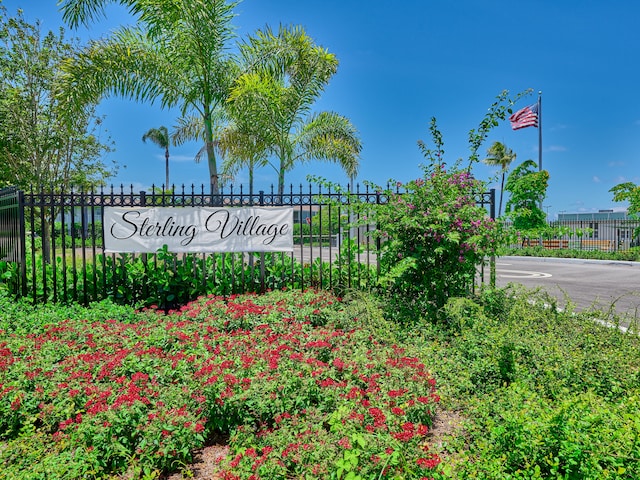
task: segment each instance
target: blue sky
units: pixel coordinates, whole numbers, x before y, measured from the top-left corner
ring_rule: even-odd
[[[640,152],[639,66],[640,50],[640,3],[628,1],[546,0],[532,2],[460,0],[414,0],[394,3],[380,0],[244,0],[237,9],[236,24],[240,40],[263,26],[301,25],[317,43],[338,56],[340,68],[314,109],[333,110],[350,118],[360,133],[363,146],[357,183],[367,180],[383,185],[389,179],[406,181],[419,177],[423,158],[415,143],[420,139],[430,144],[428,124],[435,116],[444,139],[445,158],[449,163],[468,156],[468,131],[476,127],[497,95],[505,88],[513,94],[532,88],[535,93],[519,101],[516,109],[537,102],[537,91],[542,91],[543,166],[551,174],[545,209],[552,218],[559,212],[588,212],[626,206],[614,203],[608,189],[623,181],[640,182],[638,163]],[[164,159],[162,150],[151,143],[142,143],[141,136],[151,127],[174,125],[178,113],[111,97],[100,104],[99,113],[106,116],[104,127],[117,145],[111,157],[123,167],[113,181],[141,189],[164,182]],[[481,151],[482,156],[493,141],[501,141],[517,153],[515,165],[527,159],[538,160],[538,130],[532,127],[513,132],[507,122],[494,129]],[[207,164],[193,162],[200,145],[191,144],[171,149],[171,183],[200,185],[208,180]],[[44,31],[63,25],[54,0],[3,0],[11,15],[20,7],[29,21],[41,20]],[[336,165],[314,162],[295,168],[285,180],[297,186],[311,173],[346,185],[348,179]],[[111,6],[104,22],[70,33],[85,40],[105,35],[118,26],[134,22],[121,7]],[[274,171],[267,168],[256,171],[256,188],[268,190],[277,178]],[[476,178],[495,179],[496,169],[480,165],[474,168]],[[247,184],[247,174],[238,175],[234,185]]]

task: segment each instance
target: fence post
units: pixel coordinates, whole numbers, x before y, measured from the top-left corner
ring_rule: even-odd
[[[495,199],[496,195],[496,190],[497,189],[494,188],[490,189],[490,215],[491,219],[496,219]]]
[[[145,269],[145,273],[147,272],[148,264],[148,253],[141,253],[141,259]],[[140,207],[146,207],[146,191],[142,190],[140,193]],[[146,286],[146,281],[143,292],[143,294],[146,298],[148,296],[149,292]],[[152,206],[155,204],[153,196],[154,194],[152,189]],[[166,264],[164,265],[165,269],[166,269]],[[164,196],[163,201],[164,203]]]

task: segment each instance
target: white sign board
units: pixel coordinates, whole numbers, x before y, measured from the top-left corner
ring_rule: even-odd
[[[293,207],[245,207],[241,208],[189,207],[143,207],[135,208],[105,207],[103,220],[105,253],[154,253],[165,245],[173,252],[268,252],[293,250]]]

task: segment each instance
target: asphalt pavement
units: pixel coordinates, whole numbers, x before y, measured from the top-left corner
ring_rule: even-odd
[[[540,287],[558,299],[560,306],[565,307],[569,301],[579,310],[594,309],[606,312],[612,309],[619,315],[634,319],[640,319],[640,262],[528,257],[500,257],[496,259],[497,286],[501,287],[513,283],[521,284],[529,288]],[[488,269],[485,269],[485,278],[488,278]]]

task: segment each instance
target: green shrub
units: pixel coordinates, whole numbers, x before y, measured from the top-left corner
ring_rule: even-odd
[[[469,431],[474,441],[468,455],[481,458],[481,462],[460,463],[459,478],[545,478],[597,480],[602,479],[634,479],[640,477],[640,444],[637,439],[640,428],[640,390],[630,391],[625,399],[612,402],[590,391],[578,393],[567,392],[552,404],[533,389],[516,384],[507,388],[499,395],[493,395],[473,410],[474,424]]]
[[[85,304],[108,297],[121,305],[155,305],[167,310],[176,308],[204,294],[230,295],[234,293],[263,291],[268,289],[317,287],[326,289],[330,286],[340,295],[351,289],[359,289],[375,283],[377,272],[375,266],[358,262],[360,247],[353,242],[344,242],[336,260],[329,263],[317,258],[311,263],[302,263],[287,253],[242,254],[234,253],[199,255],[182,255],[169,252],[165,247],[153,255],[137,255],[129,254],[109,255],[97,254],[94,260],[83,262],[79,259],[56,256],[55,263],[46,263],[40,254],[27,256],[26,270],[28,278],[26,288],[28,297],[37,302],[55,301],[64,303],[77,302]],[[0,262],[0,291],[5,295],[18,295],[20,271],[17,263]]]
[[[383,245],[380,259],[382,271],[387,273],[380,280],[387,293],[390,309],[404,310],[408,307],[412,315],[431,317],[446,304],[448,298],[468,294],[472,289],[477,266],[493,251],[497,230],[494,221],[487,217],[485,209],[476,205],[475,193],[483,190],[483,185],[474,179],[465,171],[456,170],[446,171],[443,165],[436,165],[425,169],[423,178],[404,185],[406,191],[401,195],[385,192],[389,199],[388,203],[377,207],[378,234],[388,239]]]
[[[570,258],[591,259],[621,261],[640,261],[640,247],[634,247],[630,249],[611,252],[606,252],[598,250],[562,249],[547,249],[538,245],[537,247],[507,248],[503,248],[499,250],[500,255],[525,256],[559,258]]]
[[[443,472],[448,478],[519,479],[549,478],[576,479],[631,479],[640,476],[640,424],[638,414],[640,406],[640,338],[596,322],[592,313],[561,312],[553,308],[553,300],[543,293],[517,288],[504,290],[483,290],[475,303],[468,299],[450,299],[444,310],[447,323],[442,325],[439,334],[423,338],[420,344],[423,355],[436,370],[443,407],[464,411],[466,419],[464,432],[447,438],[443,448]]]

